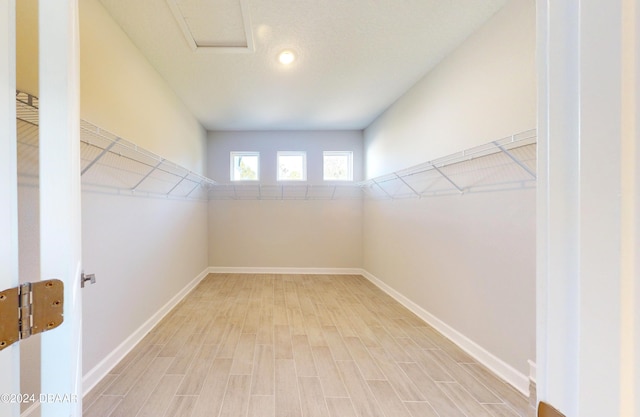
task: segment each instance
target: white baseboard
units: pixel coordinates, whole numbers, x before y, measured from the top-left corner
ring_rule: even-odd
[[[442,321],[367,271],[361,269],[361,274],[370,281],[393,298],[433,327],[498,376],[511,385],[527,397],[529,396],[529,378],[482,347]]]
[[[209,274],[209,268],[207,268],[181,290],[114,350],[92,369],[83,376],[83,395],[89,393],[101,379],[126,356],[146,335],[151,330],[188,294],[193,290],[193,288]]]
[[[250,274],[306,274],[329,275],[362,275],[363,271],[361,268],[310,268],[288,267],[216,267],[209,267],[209,273],[227,273]]]
[[[529,368],[529,378],[533,383],[537,383],[537,363],[531,360],[528,360]]]

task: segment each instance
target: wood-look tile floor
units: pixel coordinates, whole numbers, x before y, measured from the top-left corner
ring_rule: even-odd
[[[255,417],[437,417],[527,416],[530,411],[527,398],[494,376],[451,342],[361,276],[211,274],[152,330],[84,399],[84,416]]]

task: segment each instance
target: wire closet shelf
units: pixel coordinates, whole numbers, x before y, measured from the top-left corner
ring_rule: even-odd
[[[430,196],[458,194],[535,187],[537,175],[536,170],[537,135],[536,129],[527,131],[411,167],[364,181],[360,184],[367,199],[395,199],[418,198]]]
[[[81,176],[83,189],[88,190],[140,196],[203,200],[208,200],[208,188],[215,184],[213,180],[193,172],[85,121],[80,121],[81,157]],[[29,94],[17,91],[16,96],[17,129],[18,145],[18,172],[21,183],[37,185],[39,167],[38,156],[39,103],[37,98]]]
[[[82,189],[130,195],[202,200],[334,200],[357,199],[400,199],[535,187],[536,181],[536,129],[530,130],[405,169],[357,183],[343,184],[248,184],[220,183],[191,171],[112,134],[86,121],[80,121]],[[39,123],[37,98],[26,93],[16,92],[18,147],[18,174],[22,184],[38,185],[38,135]]]

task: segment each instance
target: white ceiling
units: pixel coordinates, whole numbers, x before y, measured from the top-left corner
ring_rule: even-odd
[[[207,130],[363,129],[381,113],[501,7],[508,0],[126,0],[99,0]],[[277,61],[278,53],[288,48],[297,54],[297,60],[286,68]]]

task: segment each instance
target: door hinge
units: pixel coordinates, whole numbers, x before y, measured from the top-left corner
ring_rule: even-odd
[[[63,321],[64,285],[62,281],[55,279],[28,283],[0,292],[0,350],[29,337],[58,327]]]

